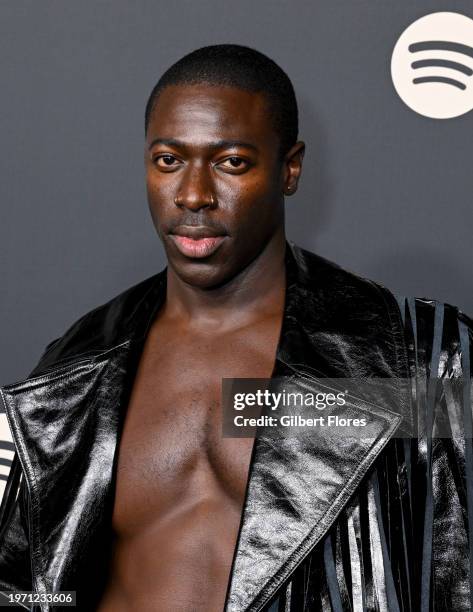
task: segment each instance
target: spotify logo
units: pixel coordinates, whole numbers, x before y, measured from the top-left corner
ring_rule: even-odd
[[[412,23],[401,35],[394,48],[391,63],[391,74],[395,89],[405,104],[419,114],[436,119],[446,119],[460,116],[473,109],[473,20],[459,13],[447,12],[437,12],[425,16]]]

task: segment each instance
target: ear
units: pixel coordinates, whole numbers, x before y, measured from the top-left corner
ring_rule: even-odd
[[[283,166],[284,170],[283,185],[283,191],[285,195],[292,195],[297,191],[298,183],[302,170],[302,166],[305,149],[305,143],[301,141],[297,141],[287,153],[284,158]]]

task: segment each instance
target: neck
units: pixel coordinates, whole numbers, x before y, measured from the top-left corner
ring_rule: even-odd
[[[250,264],[224,285],[217,288],[207,289],[192,286],[182,281],[169,266],[167,273],[167,291],[165,309],[167,316],[198,329],[229,329],[246,325],[258,319],[279,315],[284,308],[285,288],[285,239],[284,230],[280,230],[268,243],[264,249]]]

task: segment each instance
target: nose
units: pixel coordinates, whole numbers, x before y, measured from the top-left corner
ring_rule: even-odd
[[[195,211],[205,208],[211,209],[217,207],[217,200],[214,192],[211,178],[209,174],[209,170],[202,165],[196,165],[187,169],[183,172],[182,179],[174,199],[175,206],[184,207],[190,210]]]

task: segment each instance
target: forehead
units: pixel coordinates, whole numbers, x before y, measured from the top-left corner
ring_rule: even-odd
[[[200,84],[196,85],[168,85],[159,95],[149,122],[147,137],[149,141],[156,137],[176,139],[194,142],[203,142],[224,139],[249,141],[254,143],[260,141],[270,141],[272,145],[278,140],[274,130],[267,100],[263,93],[245,91],[234,87]]]

